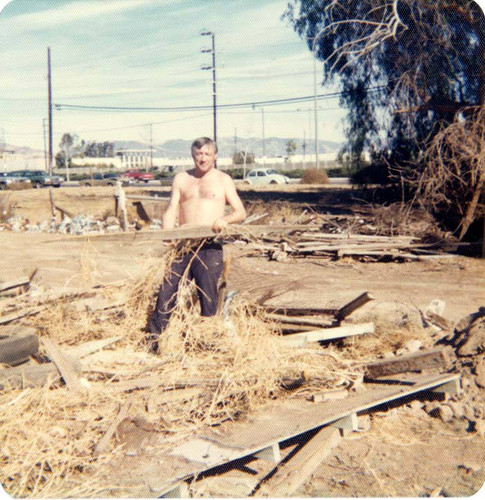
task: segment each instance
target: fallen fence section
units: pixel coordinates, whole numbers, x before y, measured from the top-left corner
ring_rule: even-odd
[[[460,390],[460,374],[434,375],[407,374],[365,384],[366,392],[353,394],[342,400],[325,401],[318,403],[297,399],[273,404],[243,422],[226,422],[215,431],[206,433],[188,440],[163,453],[159,452],[165,437],[147,431],[144,449],[137,453],[129,453],[110,465],[106,472],[116,490],[136,497],[184,496],[187,491],[187,482],[203,472],[248,456],[259,456],[277,463],[281,460],[279,452],[280,443],[309,431],[326,426],[337,427],[342,433],[357,430],[357,414],[390,402],[423,392],[457,394]],[[113,478],[118,478],[118,485],[113,484]],[[119,470],[125,471],[120,478]]]

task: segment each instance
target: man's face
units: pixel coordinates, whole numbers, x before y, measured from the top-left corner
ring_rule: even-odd
[[[207,144],[199,148],[193,148],[192,154],[195,166],[198,171],[203,174],[207,172],[212,169],[217,158],[217,153],[215,153],[215,148],[211,144]]]

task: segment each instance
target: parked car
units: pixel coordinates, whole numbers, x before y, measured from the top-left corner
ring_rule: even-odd
[[[80,185],[89,187],[92,186],[114,186],[119,179],[122,181],[122,184],[126,184],[130,183],[125,179],[121,179],[120,175],[116,173],[95,173],[90,177],[81,181],[80,180]]]
[[[244,182],[253,185],[285,184],[289,184],[289,178],[283,175],[279,174],[276,170],[268,168],[257,168],[250,171],[245,177]]]
[[[125,179],[131,179],[132,181],[139,182],[147,182],[151,180],[154,180],[155,178],[154,174],[151,172],[146,172],[138,170],[128,170],[123,174],[122,178]]]
[[[0,172],[0,190],[3,190],[8,188],[11,184],[18,183],[28,183],[30,188],[30,185],[31,187],[30,181],[31,180],[25,177],[13,176],[12,177],[11,172]]]
[[[39,170],[19,170],[10,172],[10,175],[14,177],[24,177],[30,179],[31,184],[35,188],[40,188],[46,186],[60,187],[62,180],[62,178],[58,176],[49,176],[45,171]]]

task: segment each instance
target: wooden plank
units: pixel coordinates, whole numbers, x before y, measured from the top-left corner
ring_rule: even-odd
[[[123,336],[117,336],[104,339],[89,341],[78,346],[70,347],[65,349],[66,353],[73,357],[78,358],[82,358],[105,348],[113,344],[122,340]]]
[[[293,455],[290,460],[279,466],[275,474],[257,490],[257,496],[262,496],[275,498],[279,498],[292,496],[297,489],[309,478],[323,461],[339,443],[342,440],[338,429],[330,427],[324,427],[318,431],[316,435]]]
[[[22,287],[30,284],[30,279],[27,277],[21,277],[21,278],[11,281],[0,283],[0,292],[2,292],[13,289],[14,288]]]
[[[341,321],[348,316],[357,309],[361,307],[370,301],[374,300],[375,298],[370,292],[365,292],[360,295],[342,307],[338,310],[335,316],[338,321]]]
[[[98,241],[131,241],[144,242],[180,240],[191,239],[218,238],[223,239],[229,237],[259,237],[265,234],[283,234],[289,232],[300,231],[307,228],[306,226],[285,224],[279,225],[250,225],[246,226],[233,224],[230,224],[223,233],[216,234],[212,230],[211,226],[186,226],[175,229],[169,229],[153,231],[146,231],[106,234],[95,234],[71,236],[62,238],[63,243],[73,241],[84,240],[88,239],[93,242]],[[57,243],[60,239],[51,239],[41,242],[45,244]]]
[[[166,390],[193,387],[213,387],[218,385],[220,381],[216,379],[193,379],[181,380],[168,384],[166,380],[162,380],[157,376],[151,376],[115,383],[110,386],[124,392],[144,388],[165,386]]]
[[[43,305],[42,306],[38,306],[28,309],[23,310],[13,313],[1,316],[0,319],[0,325],[7,324],[20,318],[37,314],[41,312],[47,308],[47,306]]]
[[[41,340],[50,359],[55,363],[65,382],[68,388],[76,392],[83,392],[84,389],[79,380],[78,376],[71,363],[69,358],[65,356],[63,352],[58,347],[56,343],[51,339],[44,337]]]
[[[288,316],[281,314],[275,314],[269,313],[265,314],[265,318],[276,322],[295,325],[311,326],[315,327],[329,327],[333,325],[332,321],[328,319],[303,318],[299,317],[294,317]]]
[[[450,360],[444,348],[437,348],[436,349],[428,350],[381,360],[368,364],[364,366],[365,376],[370,379],[385,376],[411,371],[419,371],[427,369],[441,369],[450,367]]]
[[[4,390],[10,388],[38,387],[44,385],[50,380],[55,383],[61,376],[55,363],[50,362],[38,365],[29,365],[25,364],[18,366],[5,369],[0,369],[0,389]],[[71,360],[71,366],[77,374],[81,374],[81,364],[75,360]]]
[[[328,328],[306,332],[293,334],[280,337],[281,341],[293,346],[304,346],[309,342],[313,342],[329,340],[335,340],[340,338],[368,333],[372,333],[376,330],[373,322],[359,324],[340,326],[341,327]]]
[[[310,308],[306,307],[284,306],[264,306],[264,310],[269,313],[280,314],[290,316],[301,316],[324,315],[329,315],[333,316],[337,313],[338,309],[336,308],[322,308],[314,307]]]
[[[121,457],[112,461],[108,466],[111,470],[108,475],[120,470],[126,471],[119,479],[118,488],[123,488],[123,484],[129,484],[131,496],[152,496],[157,492],[165,491],[179,480],[193,477],[208,469],[248,456],[274,443],[278,443],[333,422],[352,413],[358,413],[371,408],[421,392],[427,393],[430,389],[459,379],[459,374],[426,376],[413,374],[406,376],[402,383],[386,384],[366,384],[366,391],[354,394],[342,400],[319,403],[313,403],[300,399],[294,399],[273,403],[242,422],[225,422],[214,431],[210,431],[189,440],[164,453],[160,453],[158,447],[164,444],[165,436],[155,436],[151,446],[152,452],[147,451],[135,457]],[[144,471],[143,478],[139,473],[140,469]],[[150,483],[150,491],[146,490]]]
[[[118,413],[113,421],[108,428],[106,432],[96,446],[93,452],[93,456],[97,457],[106,451],[109,445],[111,439],[115,433],[119,424],[129,415],[129,411],[133,402],[135,395],[131,395],[121,406]]]

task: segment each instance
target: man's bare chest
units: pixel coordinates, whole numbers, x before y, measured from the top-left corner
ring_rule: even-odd
[[[186,185],[182,192],[182,197],[183,201],[194,200],[200,199],[201,200],[216,200],[224,198],[224,192],[223,188],[216,183],[212,182],[207,182],[196,180],[191,182]]]

